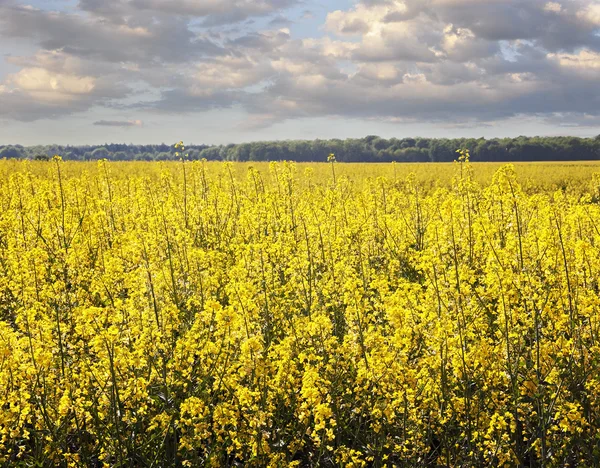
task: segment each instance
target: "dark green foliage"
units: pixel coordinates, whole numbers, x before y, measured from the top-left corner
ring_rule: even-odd
[[[495,139],[473,138],[441,139],[416,138],[386,139],[371,135],[360,139],[303,141],[297,140],[246,143],[215,146],[201,145],[186,145],[186,158],[192,160],[265,161],[281,160],[306,161],[326,161],[329,154],[333,153],[339,162],[424,162],[428,161],[445,162],[456,160],[456,148],[466,148],[470,150],[472,161],[571,161],[600,159],[600,135],[594,138],[560,137],[524,137]],[[67,160],[95,160],[99,159],[120,160],[177,160],[176,151],[172,145],[140,145],[106,144],[101,146],[60,146],[54,145],[25,147],[18,145],[0,145],[0,158],[21,158],[38,159],[43,155],[50,157],[57,153]]]

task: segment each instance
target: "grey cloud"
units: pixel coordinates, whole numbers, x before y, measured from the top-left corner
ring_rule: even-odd
[[[439,39],[433,40],[427,32],[426,34],[409,35],[402,37],[383,37],[383,41],[379,44],[362,43],[357,49],[352,52],[352,60],[374,62],[391,61],[431,62],[436,60],[436,55],[430,48],[439,42]]]
[[[96,105],[108,105],[112,102],[118,101],[128,96],[132,91],[129,85],[112,66],[76,60],[61,52],[49,53],[41,52],[32,57],[12,57],[8,59],[11,63],[22,67],[20,71],[9,75],[0,84],[0,118],[27,121],[48,118],[55,118],[87,110]]]
[[[74,112],[87,110],[88,106],[80,102],[75,106],[60,106],[44,104],[35,101],[23,93],[15,91],[10,93],[0,93],[0,120],[16,120],[24,122],[30,122],[46,118],[56,118],[68,115]]]
[[[115,0],[108,2],[104,0],[80,0],[80,9],[114,20],[118,20],[124,16],[149,13],[150,15],[159,14],[163,16],[171,16],[175,15],[187,17],[201,18],[205,25],[214,25],[240,22],[255,16],[265,16],[288,8],[297,4],[301,0],[230,0],[208,1],[182,0]]]
[[[402,61],[425,62],[431,62],[436,60],[435,54],[423,44],[407,44],[397,43],[396,46],[389,44],[385,47],[380,48],[362,47],[352,53],[352,59],[359,61],[375,62],[390,61]]]
[[[453,61],[462,63],[476,60],[492,56],[498,54],[501,50],[499,42],[480,38],[467,36],[458,29],[454,28],[451,32],[452,36],[457,41],[444,51],[447,58]]]
[[[492,41],[524,39],[533,39],[542,34],[541,28],[545,20],[537,17],[543,9],[543,3],[536,0],[529,0],[522,2],[509,1],[505,2],[466,2],[462,5],[453,5],[446,7],[442,7],[438,10],[438,14],[441,19],[463,27],[467,27],[473,31],[479,36]]]
[[[526,39],[536,40],[550,51],[572,50],[582,46],[598,48],[600,39],[597,35],[598,26],[590,23],[577,13],[582,11],[583,6],[592,4],[592,1],[576,1],[560,0],[553,2],[561,6],[561,11],[557,12],[547,8],[548,0],[495,0],[483,2],[472,1],[442,2],[436,3],[436,0],[423,7],[434,14],[442,21],[472,30],[478,37],[493,41]]]
[[[501,33],[507,19],[500,14],[498,30],[479,35],[478,26],[456,23],[451,30],[445,30],[447,12],[441,7],[435,10],[431,1],[426,8],[399,16],[381,18],[382,23],[391,26],[397,22],[407,22],[399,34],[392,29],[383,29],[378,43],[361,42],[349,55],[350,63],[365,65],[355,74],[343,73],[335,57],[323,55],[326,44],[317,41],[312,45],[288,38],[254,33],[229,41],[226,47],[235,50],[258,51],[264,55],[289,61],[261,92],[228,92],[193,98],[182,92],[164,93],[161,101],[153,104],[155,108],[207,109],[212,107],[238,105],[248,110],[253,117],[252,121],[262,126],[286,119],[331,115],[361,118],[379,118],[448,123],[488,122],[524,115],[570,115],[577,113],[593,116],[600,114],[600,105],[596,90],[600,72],[582,73],[575,68],[569,69],[550,59],[542,43],[544,33],[539,29],[525,35],[520,30],[526,22],[536,21],[526,14],[519,18],[513,34],[508,28]],[[527,36],[529,40],[509,41],[516,56],[510,60],[503,56],[498,38],[510,38],[512,33],[514,37]],[[454,36],[450,45],[443,45],[443,39],[449,36]],[[358,25],[356,31],[361,34],[370,27]],[[481,25],[492,18],[489,8]],[[515,4],[508,10],[519,14],[519,6]],[[544,7],[536,0],[532,0],[538,10]],[[558,50],[570,50],[566,44]]]
[[[554,63],[549,61],[546,54],[533,47],[526,46],[520,49],[520,54],[516,56],[514,60],[508,60],[502,56],[498,55],[484,59],[479,62],[480,66],[484,69],[488,75],[502,75],[518,73],[534,73],[541,76],[552,76],[559,71]]]
[[[588,127],[595,130],[589,134],[591,135],[597,135],[597,130],[600,126],[600,115],[576,113],[555,113],[557,114],[545,115],[544,118],[545,122],[552,125],[556,125],[560,127]]]
[[[183,89],[174,89],[163,91],[159,100],[150,102],[144,102],[131,106],[137,109],[142,109],[170,113],[204,112],[213,109],[228,108],[241,101],[245,93],[241,91],[209,91],[202,95],[195,95]]]
[[[369,30],[369,26],[368,22],[360,18],[355,18],[345,22],[342,26],[340,31],[345,34],[366,34]]]
[[[396,0],[363,0],[359,3],[369,6],[392,5],[396,4]]]
[[[294,23],[290,19],[282,15],[277,15],[276,17],[272,18],[269,22],[269,26],[278,27],[286,27],[291,25]]]
[[[280,31],[275,32],[259,33],[250,33],[228,41],[227,43],[229,47],[234,49],[237,48],[251,49],[262,52],[270,52],[286,43],[290,38],[290,34]]]
[[[240,23],[248,19],[248,15],[245,11],[239,10],[233,9],[233,10],[220,13],[211,14],[206,16],[202,22],[202,26],[209,27],[222,26],[224,25]],[[247,25],[253,24],[252,20],[248,20]]]
[[[215,41],[199,36],[190,30],[190,18],[166,13],[152,11],[149,17],[148,9],[160,6],[157,2],[141,2],[82,0],[80,5],[89,15],[51,12],[17,5],[0,5],[0,36],[36,41],[43,49],[35,57],[11,57],[12,63],[21,67],[41,69],[63,74],[91,76],[97,84],[106,82],[108,87],[100,87],[88,96],[80,96],[67,102],[35,102],[31,95],[18,89],[7,90],[0,81],[1,117],[28,120],[65,115],[86,110],[95,104],[107,104],[108,89],[114,87],[113,97],[121,98],[130,93],[123,84],[144,81],[162,96],[158,101],[139,104],[138,107],[166,112],[182,111],[186,112],[232,106],[240,92],[202,90],[190,82],[197,64],[203,63],[210,64],[212,59],[219,56],[242,56],[248,51],[254,54],[267,53],[289,41],[289,35],[281,32],[251,33],[233,40],[224,35]],[[248,15],[264,13],[291,5],[288,0],[237,2]],[[142,12],[133,19],[125,15],[134,8],[142,8]],[[201,6],[198,2],[187,2],[199,15]],[[100,125],[116,125],[117,122],[98,121]],[[216,14],[226,8],[222,5],[212,12]],[[219,40],[227,44],[227,49],[217,44]]]
[[[387,5],[388,9],[374,9],[371,14],[349,16],[334,31],[341,35],[297,40],[285,31],[259,31],[251,22],[259,15],[274,28],[290,23],[282,12],[288,7],[300,4],[302,0],[225,0],[221,1],[163,0],[80,0],[78,13],[70,14],[25,8],[7,0],[0,0],[0,35],[39,45],[43,50],[33,57],[10,57],[11,64],[26,68],[42,68],[56,74],[93,77],[97,85],[91,93],[62,101],[38,101],[27,91],[0,85],[0,117],[27,121],[85,111],[95,105],[118,105],[120,109],[149,111],[166,114],[204,112],[213,109],[238,107],[247,110],[257,126],[294,118],[331,115],[373,119],[392,119],[448,123],[488,122],[520,115],[532,115],[558,119],[566,115],[575,122],[595,122],[600,114],[600,69],[578,63],[577,58],[548,54],[600,49],[597,27],[580,12],[593,0],[559,0],[560,10],[547,7],[548,0],[405,0],[406,11],[395,0],[364,0],[358,4],[367,7]],[[133,127],[136,121],[98,120],[94,126]],[[159,98],[131,105],[140,88]],[[344,34],[355,34],[359,39],[344,40]]]
[[[124,23],[124,17],[128,15],[131,11],[128,1],[122,0],[115,0],[111,1],[101,0],[78,0],[78,8],[83,11],[91,13],[95,16],[106,18],[118,23]]]
[[[143,26],[138,24],[114,24],[86,18],[80,15],[50,12],[20,7],[8,7],[2,9],[0,19],[0,34],[6,37],[11,37],[33,39],[46,50],[61,50],[76,56],[92,58],[113,62],[151,62],[155,61],[176,62],[184,62],[192,58],[217,55],[223,53],[223,49],[207,38],[198,37],[188,29],[187,22],[181,19],[171,18],[150,22]]]
[[[143,125],[142,121],[138,120],[119,121],[111,120],[100,120],[93,123],[93,125],[97,126],[118,127],[125,128],[138,127]]]
[[[435,64],[426,64],[421,67],[429,82],[438,85],[453,85],[472,82],[481,79],[484,72],[483,69],[473,66],[469,66],[466,64],[447,61]]]
[[[106,98],[101,96],[95,95],[84,96],[78,99],[58,101],[43,101],[28,93],[18,90],[13,90],[8,92],[0,92],[0,119],[30,122],[41,119],[58,118],[80,112],[86,111],[95,105],[102,103]]]
[[[335,115],[360,118],[388,118],[445,123],[450,122],[488,122],[522,115],[585,114],[591,116],[600,116],[600,97],[597,92],[597,79],[565,72],[542,81],[536,76],[524,77],[522,82],[511,81],[504,76],[486,76],[484,71],[466,69],[447,64],[440,69],[433,68],[426,70],[424,76],[429,81],[417,81],[413,83],[405,79],[391,86],[380,82],[371,82],[366,86],[360,75],[354,78],[328,80],[316,87],[307,86],[289,76],[281,78],[262,95],[254,96],[246,104],[256,115],[273,114],[273,120],[311,116]],[[295,106],[284,106],[280,104],[293,101]]]

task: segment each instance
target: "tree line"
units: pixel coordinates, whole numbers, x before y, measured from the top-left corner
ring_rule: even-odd
[[[456,160],[456,150],[460,148],[470,149],[472,161],[559,161],[600,159],[600,134],[594,138],[562,137],[528,137],[483,139],[479,138],[434,139],[430,138],[381,138],[377,136],[368,136],[360,139],[300,140],[270,141],[212,146],[208,145],[190,145],[186,147],[185,158],[192,160],[257,161],[291,160],[301,162],[326,161],[329,154],[334,153],[337,161],[346,162],[446,162]],[[40,145],[36,146],[0,145],[0,158],[46,160],[57,154],[68,160],[84,161],[101,159],[131,161],[165,161],[178,159],[175,148],[166,144],[154,145],[107,144],[82,146]]]

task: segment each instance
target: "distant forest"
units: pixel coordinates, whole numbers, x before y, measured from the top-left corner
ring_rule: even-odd
[[[326,161],[329,154],[333,153],[339,162],[443,162],[456,160],[456,149],[469,148],[473,161],[549,161],[594,160],[600,159],[600,134],[594,138],[560,137],[525,137],[494,139],[474,138],[446,139],[416,138],[388,139],[373,136],[357,139],[340,139],[305,141],[298,140],[244,143],[215,146],[201,145],[189,145],[184,152],[189,160],[257,161],[289,160],[298,161]],[[116,160],[164,161],[178,159],[173,145],[150,145],[106,144],[94,146],[64,146],[54,145],[40,146],[0,145],[0,158],[36,159],[45,160],[57,154],[68,160],[86,161],[103,159]]]

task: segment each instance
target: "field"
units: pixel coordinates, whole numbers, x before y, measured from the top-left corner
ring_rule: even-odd
[[[49,162],[0,161],[0,466],[145,466],[367,467],[400,466],[596,466],[600,454],[600,163],[470,164],[338,164],[176,162],[166,163],[74,163],[55,159]]]

